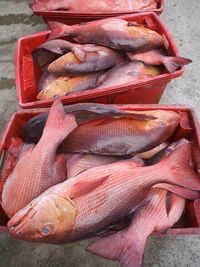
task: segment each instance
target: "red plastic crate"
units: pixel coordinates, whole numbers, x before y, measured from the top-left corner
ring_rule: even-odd
[[[70,103],[81,102],[114,103],[120,103],[127,104],[125,103],[140,104],[157,104],[159,101],[168,83],[174,78],[181,76],[184,71],[184,67],[181,67],[173,73],[166,72],[158,76],[118,86],[108,87],[110,88],[88,90],[83,92],[71,94],[70,95],[61,97],[62,101],[66,104]],[[15,71],[16,81],[16,90],[18,102],[18,105],[23,108],[44,107],[50,106],[54,100],[52,99],[36,101],[36,91],[37,85],[41,72],[39,68],[32,58],[31,53],[33,50],[46,41],[47,36],[51,31],[46,31],[35,34],[26,36],[18,40],[16,51]],[[147,25],[151,28],[153,28],[163,36],[165,40],[165,50],[169,56],[180,56],[173,40],[168,31],[158,16],[153,13],[140,13],[132,15],[117,17],[125,20]],[[69,19],[55,19],[56,21],[60,21],[69,25]],[[73,41],[70,37],[66,37],[66,40]],[[82,22],[78,18],[75,22]]]
[[[159,109],[164,110],[169,110],[181,113],[185,115],[186,121],[186,125],[190,125],[186,129],[182,129],[179,127],[171,139],[173,141],[183,137],[187,138],[191,142],[192,148],[192,159],[194,168],[196,172],[200,175],[200,128],[197,117],[194,111],[191,107],[187,106],[171,105],[116,105],[122,109],[137,110],[143,110],[141,111],[150,110],[155,110]],[[200,204],[199,206],[200,199],[195,201],[188,201],[186,209],[184,214],[178,223],[165,234],[152,233],[152,236],[160,236],[171,235],[169,236],[179,235],[200,234]],[[49,110],[48,108],[44,108],[40,109],[21,110],[13,114],[10,120],[7,124],[0,140],[0,158],[2,157],[3,151],[9,147],[9,142],[12,137],[21,137],[21,134],[23,127],[28,120],[38,114],[45,112]],[[2,231],[6,225],[8,220],[0,205],[0,227]],[[0,193],[1,195],[1,188]]]
[[[132,12],[133,11],[129,11],[117,12],[118,11],[112,12],[80,12],[76,12],[60,10],[55,10],[57,11],[34,11],[34,14],[46,18],[46,17],[51,18],[63,18],[74,19],[79,18],[85,21],[85,19],[98,19],[110,17],[114,16],[118,16],[128,14],[140,13],[143,12],[143,11],[140,10]],[[157,7],[158,8],[154,9],[144,10],[145,13],[146,12],[155,12],[156,14],[160,14],[163,12],[164,6],[164,0],[158,0]],[[38,2],[38,0],[33,1],[36,2]]]

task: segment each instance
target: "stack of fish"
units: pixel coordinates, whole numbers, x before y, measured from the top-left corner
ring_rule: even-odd
[[[49,113],[43,113],[31,119],[24,127],[22,135],[23,145],[19,139],[14,141],[11,148],[6,152],[10,154],[10,164],[4,164],[1,171],[0,185],[3,189],[1,199],[2,208],[10,219],[7,225],[9,234],[23,240],[50,243],[61,243],[70,242],[98,235],[104,237],[90,245],[86,250],[105,258],[119,261],[124,266],[141,266],[146,239],[154,231],[165,232],[179,220],[185,208],[185,199],[197,199],[200,195],[200,180],[197,175],[192,169],[191,156],[191,143],[184,138],[172,143],[169,142],[177,128],[181,126],[180,114],[172,111],[159,110],[139,111],[124,110],[107,105],[95,104],[75,104],[64,109],[59,99],[54,102]],[[6,177],[6,168],[14,170]]]
[[[73,93],[91,89],[102,89],[115,86],[121,86],[128,83],[132,83],[142,79],[150,78],[158,75],[165,71],[163,67],[158,65],[164,65],[169,72],[173,72],[180,66],[190,63],[191,60],[180,57],[174,57],[166,56],[164,52],[164,39],[160,34],[144,25],[140,25],[122,19],[114,18],[107,19],[70,26],[54,21],[49,21],[48,24],[52,32],[49,36],[47,41],[35,49],[32,53],[34,59],[43,72],[37,87],[37,99],[48,99],[57,96],[62,96]],[[70,36],[78,43],[71,43],[62,39],[58,39],[66,36]]]
[[[32,3],[31,7],[33,11],[37,11],[60,10],[64,10],[76,12],[105,12],[120,11],[118,12],[127,11],[133,11],[151,9],[156,9],[158,0],[87,0],[89,1],[81,0],[47,0],[37,0],[39,1]]]

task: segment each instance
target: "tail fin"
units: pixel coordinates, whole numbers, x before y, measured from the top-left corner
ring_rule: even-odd
[[[50,134],[51,138],[53,138],[56,136],[60,138],[57,138],[61,141],[65,139],[68,135],[70,133],[77,127],[77,122],[76,124],[75,118],[73,114],[69,114],[65,115],[65,111],[61,101],[59,100],[61,99],[57,99],[53,104],[49,113],[48,117],[43,133],[42,138],[44,138]]]
[[[165,181],[166,182],[178,185],[194,190],[200,190],[200,179],[194,171],[189,167],[191,155],[191,147],[190,143],[186,143],[179,147],[166,158],[162,160],[159,164],[161,165],[165,164],[165,167],[163,166],[163,177]],[[164,168],[166,168],[167,167],[168,168],[164,170]]]
[[[50,28],[52,32],[48,37],[48,40],[55,39],[57,38],[65,35],[65,36],[70,34],[71,28],[71,26],[66,25],[62,23],[55,21],[48,21],[47,23]]]
[[[122,239],[121,237],[121,232],[117,233],[97,241],[88,246],[86,250],[92,253],[107,259],[112,260],[118,260],[120,263],[122,267],[138,267],[142,266],[143,257],[146,241],[146,237],[145,239],[141,240],[136,236],[130,238],[124,239],[124,235]]]
[[[163,63],[168,71],[171,73],[175,72],[176,69],[181,66],[188,64],[192,62],[192,60],[186,58],[180,57],[166,57],[163,61]]]

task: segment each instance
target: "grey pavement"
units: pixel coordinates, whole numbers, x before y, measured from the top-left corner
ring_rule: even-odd
[[[181,56],[187,57],[193,60],[192,64],[188,65],[182,77],[175,79],[168,85],[162,98],[160,103],[169,104],[184,104],[193,106],[200,120],[200,74],[199,70],[200,56],[200,22],[199,18],[200,4],[200,0],[166,0],[164,12],[161,17],[172,36],[179,50]],[[14,67],[15,47],[17,38],[33,33],[46,30],[47,28],[42,19],[32,15],[32,10],[28,7],[32,0],[0,0],[0,104],[0,133],[1,133],[11,113],[18,109],[15,92],[15,78]],[[115,262],[105,260],[85,252],[85,247],[91,243],[91,239],[71,244],[61,245],[57,245],[35,244],[17,240],[5,234],[0,234],[0,267],[15,266],[53,266],[82,266],[120,266]],[[200,267],[200,236],[180,236],[178,237],[158,237],[148,238],[144,258],[143,266],[160,267],[187,266]]]

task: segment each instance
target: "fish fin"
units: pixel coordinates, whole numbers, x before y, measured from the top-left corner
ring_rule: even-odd
[[[68,161],[67,159],[67,179],[68,179],[79,174],[80,173],[77,173],[73,174],[73,172],[77,164],[84,156],[84,154],[77,154],[73,155]]]
[[[94,46],[96,45],[85,45],[82,49],[84,50],[82,51],[89,52],[96,52],[101,51],[103,50],[99,47]]]
[[[46,124],[44,128],[43,134],[42,137],[44,138],[45,135],[49,135],[49,133],[51,137],[55,136],[59,136],[60,139],[63,140],[67,137],[67,135],[73,131],[77,126],[74,115],[72,114],[66,114],[65,116],[65,111],[62,102],[58,98],[53,104],[50,110]]]
[[[166,57],[163,61],[163,63],[168,71],[171,73],[175,72],[176,69],[184,65],[186,65],[192,62],[192,60],[186,58],[180,57]]]
[[[117,233],[101,239],[93,243],[86,248],[86,251],[97,255],[106,259],[119,261],[122,267],[132,267],[133,265],[137,267],[142,266],[142,264],[144,252],[146,241],[146,237],[142,238],[142,239],[135,235],[133,236],[127,236],[123,234],[126,229]]]
[[[168,217],[169,223],[171,227],[179,220],[183,213],[185,208],[185,204],[186,204],[185,198],[179,196],[173,193],[169,192],[168,193],[167,195],[168,199],[168,208],[167,213],[168,211]]]
[[[194,200],[200,198],[200,192],[193,190],[191,190],[187,188],[180,186],[164,183],[160,183],[155,185],[151,188],[161,188],[169,191],[174,193],[187,199],[189,199]]]
[[[86,58],[87,52],[82,49],[82,48],[78,46],[74,46],[72,49],[73,52],[79,60],[83,62]]]
[[[71,26],[66,25],[62,23],[55,21],[48,21],[47,23],[51,30],[52,31],[50,35],[49,33],[48,40],[55,39],[62,36],[66,36],[70,34]]]
[[[82,181],[78,182],[73,185],[72,190],[69,197],[72,198],[74,198],[79,197],[88,193],[94,190],[98,187],[109,178],[110,175],[106,175],[108,176],[98,177],[97,179],[90,181]]]
[[[62,48],[58,46],[56,42],[62,39],[57,40],[59,39],[56,40],[53,40],[47,41],[41,45],[32,52],[32,56],[33,55],[35,51],[42,49],[44,49],[57,54],[62,55],[64,54],[64,51],[61,49]],[[70,51],[70,49],[67,49],[69,50],[65,52],[66,53]]]
[[[134,162],[135,167],[140,167],[144,166],[144,162],[142,158],[135,156],[130,159],[127,160],[130,160],[133,164]]]
[[[162,160],[158,164],[166,163],[165,164],[169,169],[165,171],[163,168],[163,172],[167,174],[168,172],[168,175],[166,175],[167,182],[185,187],[194,190],[200,190],[200,180],[196,173],[189,167],[191,155],[191,147],[190,143],[185,143],[174,151],[166,158]]]
[[[76,56],[80,61],[84,61],[88,52],[97,52],[102,50],[98,47],[92,46],[87,45],[82,47],[80,46],[79,48],[78,44],[76,47],[75,45],[72,49],[72,50]]]
[[[45,98],[45,94],[46,96],[47,91],[48,90],[44,89],[38,93],[36,97],[38,100],[44,100]]]
[[[58,154],[57,157],[54,167],[54,173],[55,171],[54,177],[59,177],[59,181],[56,183],[60,183],[64,181],[66,177],[67,170],[66,165],[66,156],[63,154]]]

